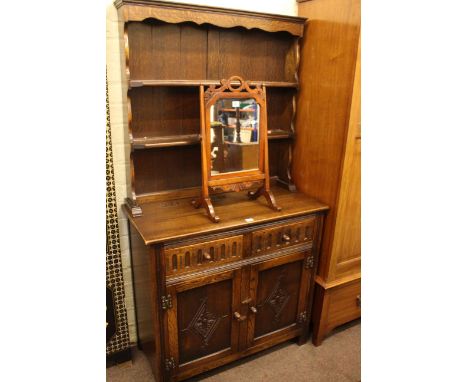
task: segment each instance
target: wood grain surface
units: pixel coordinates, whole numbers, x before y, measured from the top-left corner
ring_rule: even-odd
[[[298,17],[252,12],[232,9],[177,3],[173,3],[151,0],[118,0],[113,3],[119,10],[122,18],[126,21],[141,21],[149,18],[153,18],[172,23],[177,23],[190,21],[200,25],[205,23],[209,23],[224,28],[232,28],[237,26],[241,26],[248,29],[257,28],[269,32],[275,32],[284,31],[297,36],[302,36],[303,30],[304,18]]]
[[[168,201],[142,203],[143,216],[137,217],[132,217],[127,207],[124,208],[132,224],[139,232],[146,244],[152,244],[165,241],[192,237],[196,235],[217,233],[231,229],[246,227],[254,224],[271,222],[290,217],[302,216],[307,214],[327,211],[328,207],[315,199],[300,193],[292,193],[276,186],[272,189],[278,204],[282,206],[282,211],[274,211],[268,208],[266,201],[262,198],[253,201],[248,199],[245,193],[230,193],[213,197],[217,213],[221,219],[220,223],[214,224],[208,220],[203,210],[193,209],[190,198]],[[246,219],[254,219],[247,222]]]

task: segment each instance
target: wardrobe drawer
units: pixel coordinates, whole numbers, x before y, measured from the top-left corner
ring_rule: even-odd
[[[328,318],[328,326],[333,327],[337,326],[357,318],[361,316],[361,287],[360,278],[348,284],[334,288],[330,290]]]
[[[252,233],[251,254],[253,256],[265,254],[289,246],[306,242],[312,241],[315,223],[315,218],[311,218],[303,221],[271,227],[263,230],[255,231]]]
[[[238,260],[242,258],[243,238],[242,234],[225,238],[214,240],[183,246],[165,249],[166,276],[169,276],[198,271],[202,269],[211,267]]]

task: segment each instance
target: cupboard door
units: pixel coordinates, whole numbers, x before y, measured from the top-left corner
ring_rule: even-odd
[[[172,299],[172,308],[167,310],[167,343],[166,352],[170,365],[168,372],[173,375],[177,375],[177,379],[188,377],[201,371],[212,363],[237,351],[238,343],[239,323],[235,318],[235,312],[238,311],[240,290],[240,270],[237,269],[191,280],[166,288]]]
[[[307,328],[310,315],[309,297],[313,270],[313,258],[310,252],[301,252],[266,261],[252,266],[250,284],[250,294],[252,298],[249,315],[248,343],[250,347],[260,345],[266,342],[273,344],[297,336],[306,336],[308,332]]]

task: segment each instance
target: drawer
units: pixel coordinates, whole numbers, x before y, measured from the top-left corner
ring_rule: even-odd
[[[286,247],[293,245],[312,241],[313,236],[314,236],[315,218],[311,218],[303,221],[281,225],[253,232],[252,234],[251,253],[252,256],[261,255]]]
[[[242,258],[243,239],[243,235],[238,235],[215,240],[172,248],[165,249],[166,276],[178,275],[198,271],[202,269],[211,267],[238,260]]]
[[[347,284],[330,289],[329,294],[328,327],[334,327],[360,317],[361,313],[360,303],[361,287],[360,278]]]

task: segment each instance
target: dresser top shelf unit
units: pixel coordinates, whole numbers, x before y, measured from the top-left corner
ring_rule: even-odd
[[[200,87],[217,86],[221,80],[237,76],[242,78],[253,86],[261,86],[266,88],[270,175],[292,191],[294,187],[290,174],[291,156],[291,145],[294,138],[294,122],[296,98],[298,90],[299,39],[302,35],[306,18],[294,17],[158,1],[119,0],[114,3],[124,24],[124,36],[125,73],[128,83],[128,123],[131,147],[130,166],[132,192],[129,206],[133,209],[150,196],[171,200],[176,196],[185,195],[187,189],[199,189],[201,184]]]
[[[203,209],[194,209],[190,202],[192,198],[185,198],[166,201],[140,202],[143,216],[133,217],[127,205],[125,210],[132,224],[140,234],[146,245],[154,244],[170,240],[183,239],[202,234],[204,235],[213,234],[228,230],[244,228],[262,223],[269,223],[289,218],[294,218],[313,213],[325,212],[329,209],[326,205],[310,197],[298,192],[292,193],[280,187],[273,187],[272,189],[278,204],[282,206],[282,211],[277,212],[267,208],[267,203],[263,198],[253,201],[246,198],[245,192],[221,194],[213,197],[220,220],[218,224],[214,224],[207,218]]]
[[[180,3],[148,0],[116,0],[114,3],[115,7],[119,10],[121,18],[126,22],[131,21],[142,21],[149,18],[153,18],[170,23],[193,22],[199,25],[205,24],[209,24],[224,28],[231,28],[239,26],[249,29],[259,29],[269,32],[287,32],[295,36],[302,37],[303,33],[303,25],[307,19],[300,17],[255,12],[225,8],[214,7]]]

